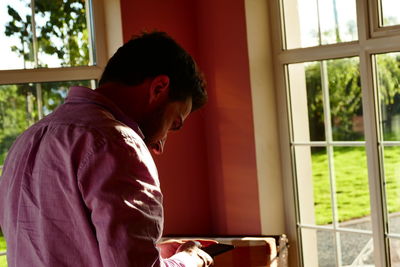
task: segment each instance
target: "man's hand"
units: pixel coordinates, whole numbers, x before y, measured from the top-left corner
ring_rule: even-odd
[[[177,249],[183,244],[187,241],[181,240],[169,239],[171,240],[168,240],[158,243],[157,246],[159,248],[161,256],[164,259],[168,258],[175,254],[176,254]]]
[[[196,267],[201,267],[212,266],[213,262],[211,257],[207,253],[200,249],[202,246],[205,247],[209,245],[217,243],[216,241],[210,240],[167,240],[156,245],[160,250],[162,258],[169,258],[173,255],[173,258],[191,258],[191,261],[195,262]]]
[[[210,255],[207,254],[207,253],[200,249],[202,245],[201,244],[200,242],[196,241],[187,241],[187,242],[183,244],[177,249],[177,253],[187,253],[195,259],[197,266],[198,267],[204,267],[211,266],[213,265],[213,261]]]
[[[165,241],[164,241],[157,244],[157,246],[160,250],[161,257],[165,259],[168,258],[177,253],[178,248],[182,245],[191,240],[183,239],[170,239]],[[204,239],[199,239],[194,241],[201,243],[201,247],[206,247],[210,245],[218,243],[218,242],[214,240]]]

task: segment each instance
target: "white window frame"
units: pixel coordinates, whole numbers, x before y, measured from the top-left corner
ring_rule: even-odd
[[[271,19],[273,52],[275,71],[275,78],[279,118],[279,128],[281,139],[281,151],[283,184],[285,199],[285,211],[286,229],[291,245],[289,255],[291,266],[303,266],[301,246],[298,233],[298,217],[296,185],[293,178],[295,174],[292,168],[294,165],[291,153],[290,133],[289,112],[287,101],[287,94],[288,82],[286,78],[286,68],[288,64],[358,56],[360,63],[360,72],[363,103],[365,138],[368,168],[369,184],[371,199],[371,213],[374,247],[374,257],[376,266],[381,267],[390,266],[390,260],[386,249],[387,245],[384,239],[387,221],[383,199],[382,182],[379,158],[377,122],[378,118],[377,110],[375,110],[374,79],[375,72],[372,60],[372,55],[378,53],[400,51],[400,26],[394,26],[379,28],[377,11],[378,5],[376,0],[356,0],[357,12],[358,40],[353,42],[287,50],[283,50],[282,32],[283,26],[283,15],[280,6],[282,0],[272,0],[270,4],[270,15]],[[398,234],[385,235],[394,238],[399,238]],[[319,227],[312,226],[311,230]],[[356,234],[357,231],[350,230]]]
[[[370,29],[370,36],[373,37],[383,37],[388,36],[399,35],[400,33],[400,26],[396,25],[392,26],[380,27],[379,24],[380,24],[379,19],[379,14],[381,11],[381,5],[376,1],[371,1],[369,0],[369,7],[370,5],[369,12],[371,26]]]
[[[93,29],[89,36],[92,37],[94,50],[94,61],[92,66],[65,67],[59,68],[17,69],[19,70],[0,70],[0,85],[7,84],[26,83],[30,82],[34,83],[77,80],[92,80],[99,79],[108,59],[115,50],[116,47],[122,44],[121,16],[119,8],[120,5],[119,0],[88,0],[89,6],[92,16],[88,20],[92,25],[88,25],[88,29]]]

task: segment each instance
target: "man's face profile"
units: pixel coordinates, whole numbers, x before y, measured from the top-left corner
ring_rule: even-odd
[[[158,155],[162,153],[164,149],[164,147],[167,137],[169,131],[177,131],[183,127],[184,122],[190,113],[192,108],[192,101],[190,97],[184,101],[171,101],[168,97],[164,102],[159,104],[159,106],[155,108],[153,112],[150,113],[148,118],[140,125],[145,136],[145,141],[148,146],[154,153]]]

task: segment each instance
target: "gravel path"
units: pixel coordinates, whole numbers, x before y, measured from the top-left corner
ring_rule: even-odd
[[[342,266],[358,266],[356,267],[365,266],[374,266],[373,253],[373,244],[371,236],[363,234],[347,233],[339,233],[340,238]],[[317,231],[318,255],[319,267],[336,267],[336,249],[333,232],[325,231]],[[351,221],[341,224],[341,227],[353,229],[370,230],[371,228],[371,224],[370,219],[363,219]],[[393,240],[390,245],[391,247],[391,255],[392,267],[400,267],[400,240]],[[396,216],[392,216],[389,221],[390,232],[393,233],[400,234],[400,214],[396,214]],[[351,265],[362,252],[363,257],[359,257],[356,265]]]

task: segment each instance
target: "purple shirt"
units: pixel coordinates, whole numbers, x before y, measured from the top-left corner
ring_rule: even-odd
[[[7,258],[9,267],[38,266],[111,266],[115,267],[132,266],[142,267],[151,266],[194,266],[190,259],[178,255],[164,261],[155,245],[162,233],[163,219],[162,199],[156,166],[143,140],[143,136],[136,123],[127,118],[113,103],[95,91],[82,87],[72,87],[65,103],[51,114],[31,127],[19,137],[10,150],[4,165],[3,172],[0,182],[0,224],[7,242]]]

